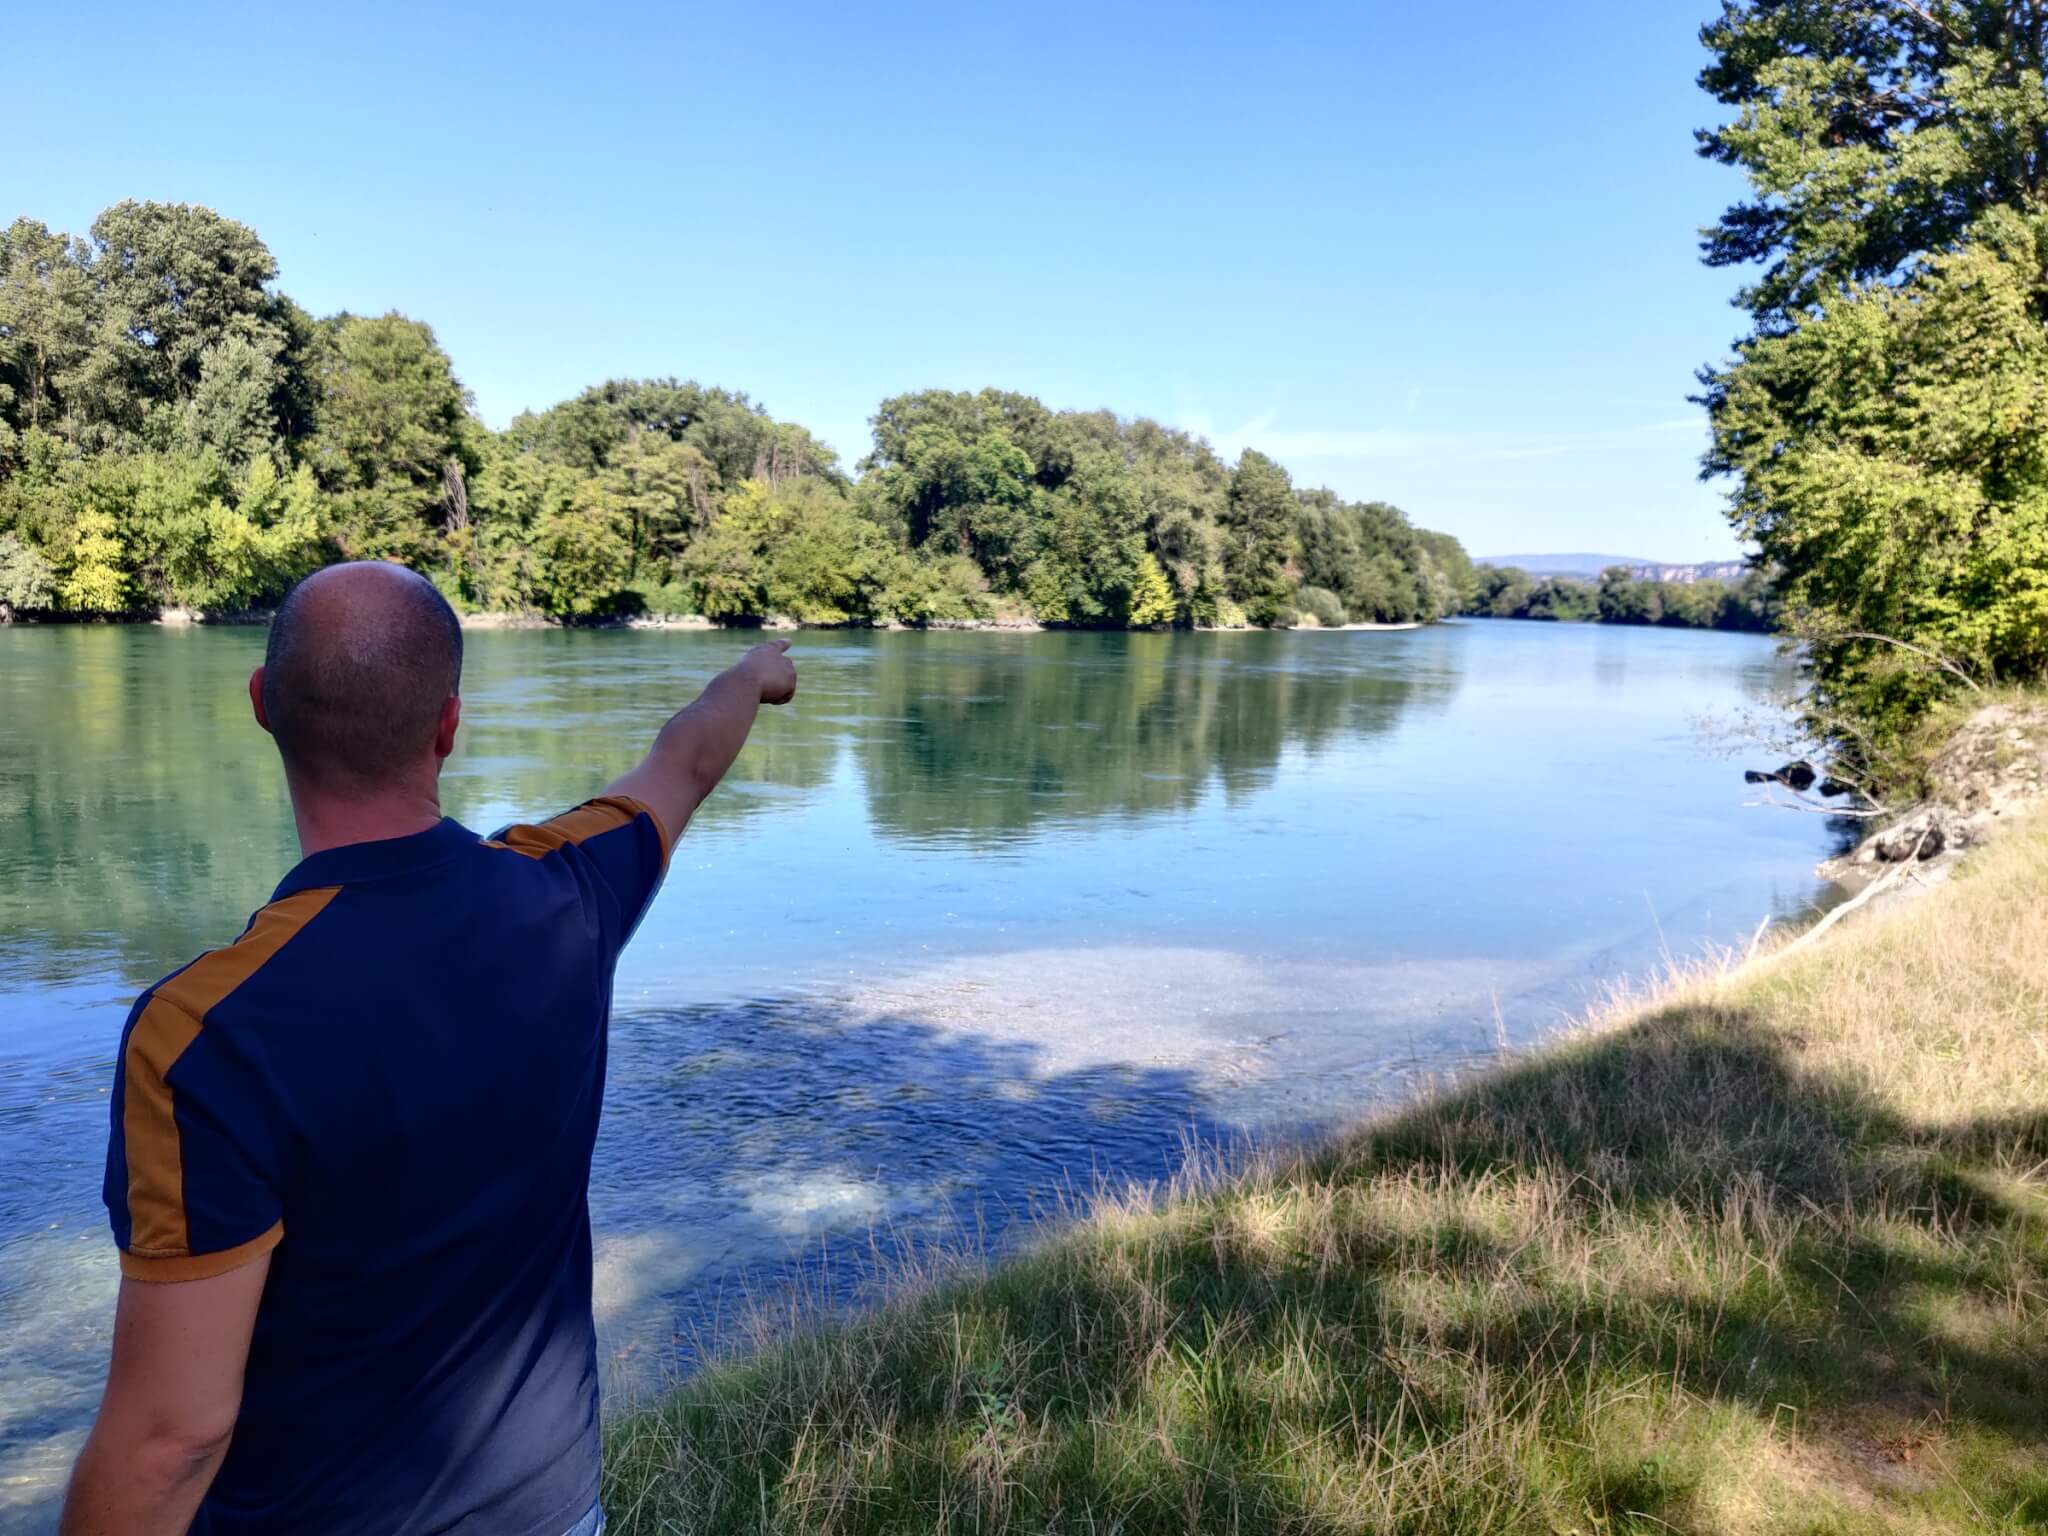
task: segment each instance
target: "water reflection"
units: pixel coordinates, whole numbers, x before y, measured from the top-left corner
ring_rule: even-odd
[[[1463,674],[1439,656],[1412,657],[1390,666],[1315,641],[1335,638],[1245,634],[1217,636],[1121,635],[1090,637],[1086,649],[1052,648],[1029,636],[952,655],[936,647],[917,652],[885,647],[872,674],[875,712],[901,726],[865,741],[861,767],[877,829],[917,840],[1019,838],[1044,821],[1189,809],[1215,783],[1233,803],[1265,786],[1290,746],[1312,753],[1340,735],[1356,741],[1394,730],[1405,710],[1447,702]]]
[[[1393,732],[1405,711],[1447,703],[1464,673],[1443,655],[1388,658],[1338,650],[1339,637],[1108,635],[819,635],[803,637],[804,693],[800,707],[770,716],[699,824],[735,826],[788,795],[826,786],[844,755],[856,763],[875,830],[888,836],[975,842],[1025,839],[1044,823],[1189,810],[1215,784],[1236,801],[1269,783],[1284,754]],[[0,637],[0,910],[0,973],[47,984],[116,973],[136,987],[234,933],[296,856],[287,801],[271,750],[249,718],[243,679],[261,655],[260,631],[78,627],[15,630]],[[512,632],[470,636],[462,741],[445,780],[449,809],[480,829],[574,803],[630,762],[670,712],[739,652],[741,639],[699,634]]]

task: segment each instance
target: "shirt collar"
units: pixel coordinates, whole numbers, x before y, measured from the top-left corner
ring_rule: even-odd
[[[443,818],[437,825],[417,833],[401,837],[348,844],[326,849],[304,858],[278,885],[271,900],[275,901],[307,889],[348,884],[410,873],[436,865],[478,842],[478,836],[452,818]]]

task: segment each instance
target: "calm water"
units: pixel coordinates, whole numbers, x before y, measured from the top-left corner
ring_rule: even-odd
[[[801,698],[764,721],[733,776],[696,821],[620,972],[611,1080],[593,1190],[604,1342],[622,1382],[646,1381],[729,1330],[746,1300],[843,1286],[878,1225],[896,1248],[970,1232],[991,1243],[1062,1188],[1170,1169],[1186,1137],[1292,1134],[1354,1113],[1416,1070],[1539,1033],[1598,985],[1802,909],[1828,834],[1823,820],[1747,809],[1739,774],[1697,738],[1700,716],[1731,717],[1789,682],[1769,642],[1739,636],[1482,623],[1403,633],[1173,635],[805,634]],[[258,630],[0,629],[0,1427],[0,1528],[42,1530],[98,1387],[116,1272],[98,1201],[111,1050],[132,993],[204,947],[231,939],[296,856],[281,780],[243,695]],[[745,639],[694,632],[521,633],[471,636],[463,737],[446,779],[447,809],[480,831],[573,804],[604,783]]]

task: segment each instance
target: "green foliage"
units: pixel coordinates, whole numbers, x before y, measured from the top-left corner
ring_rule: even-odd
[[[1713,580],[1682,582],[1638,578],[1624,565],[1604,570],[1597,586],[1571,577],[1555,576],[1537,580],[1518,568],[1481,565],[1475,568],[1473,591],[1465,612],[1489,617],[1764,632],[1774,628],[1778,602],[1770,579],[1763,572],[1749,571],[1735,587]]]
[[[605,613],[630,573],[631,541],[627,517],[598,481],[588,480],[576,484],[567,497],[556,500],[541,514],[536,526],[538,569],[534,594],[544,612],[559,618],[585,618]]]
[[[313,353],[313,372],[319,386],[318,426],[303,451],[324,487],[336,493],[335,540],[350,558],[394,558],[426,564],[434,525],[455,518],[458,502],[466,502],[467,438],[473,430],[467,395],[428,326],[394,313],[372,318],[343,314],[324,324]]]
[[[1403,623],[1438,617],[1462,608],[1463,587],[1469,583],[1470,565],[1453,539],[1432,535],[1440,543],[1426,543],[1399,509],[1385,503],[1345,504],[1327,490],[1300,493],[1296,519],[1302,584],[1331,592],[1352,619],[1360,622]]]
[[[1880,636],[1928,651],[1989,677],[2028,680],[2048,672],[2048,343],[2044,217],[2000,209],[1984,215],[1960,250],[1935,257],[1906,284],[1857,286],[1829,297],[1788,331],[1748,341],[1736,366],[1716,381],[1713,466],[1738,478],[1730,513],[1737,526],[1783,571],[1783,599],[1814,655],[1818,707],[1893,735],[1954,685],[1950,675]]]
[[[59,591],[63,606],[73,611],[99,613],[124,611],[131,588],[124,569],[123,551],[113,514],[93,508],[80,513],[73,525],[74,536]]]
[[[1319,627],[1328,628],[1340,627],[1348,622],[1348,615],[1342,600],[1334,593],[1325,588],[1305,585],[1295,593],[1295,606],[1299,614]]]
[[[26,544],[13,532],[0,533],[0,609],[47,609],[55,604],[57,593],[57,577],[54,569],[39,551]]]
[[[1133,582],[1126,621],[1133,629],[1169,625],[1175,617],[1176,607],[1173,590],[1157,558],[1148,551],[1139,557]]]
[[[1221,520],[1227,591],[1254,623],[1274,623],[1289,611],[1290,584],[1286,568],[1293,552],[1297,507],[1288,473],[1273,460],[1255,450],[1246,449],[1231,477]]]
[[[2043,285],[2048,163],[2047,12],[2037,3],[1871,0],[1824,6],[1729,0],[1703,38],[1715,55],[1701,82],[1738,115],[1701,139],[1703,151],[1746,172],[1754,196],[1725,215],[1706,247],[1710,263],[1769,265],[1742,296],[1756,323],[1731,365],[1702,374],[1714,435],[1706,467],[1733,480],[1730,520],[1781,573],[1785,625],[1810,645],[1815,727],[1881,753],[1967,674],[2029,680],[2048,670],[2048,460],[2041,449],[2048,370],[2048,286]]]
[[[1710,265],[1765,266],[1740,297],[1766,331],[1780,329],[1850,283],[1892,277],[1932,252],[1958,247],[1986,209],[2036,205],[2048,170],[2048,96],[2043,80],[2048,18],[2038,0],[1833,0],[1825,4],[1764,0],[1723,0],[1722,15],[1701,32],[1712,59],[1700,76],[1701,87],[1737,112],[1731,122],[1699,134],[1700,153],[1745,172],[1753,195],[1723,215],[1703,247]]]
[[[1057,411],[1014,391],[923,391],[882,401],[857,484],[805,428],[776,419],[744,394],[674,378],[612,380],[491,433],[429,327],[404,315],[312,317],[274,288],[275,263],[251,230],[199,207],[123,202],[76,240],[24,218],[0,233],[0,524],[53,573],[56,599],[83,612],[176,603],[218,608],[271,601],[308,565],[330,557],[397,559],[427,573],[465,610],[533,612],[570,620],[688,606],[736,622],[783,614],[810,623],[959,621],[1030,612],[1046,623],[1118,627],[1291,621],[1301,580],[1327,587],[1357,616],[1430,619],[1457,610],[1472,579],[1456,540],[1414,530],[1397,510],[1314,492],[1299,501],[1282,467],[1252,449],[1231,469],[1198,437],[1105,411]],[[1307,579],[1297,560],[1302,518],[1331,526],[1324,572]]]
[[[727,496],[716,519],[685,551],[679,569],[701,613],[717,619],[758,619],[779,615],[814,624],[834,624],[874,618],[900,559],[880,529],[855,512],[835,486],[811,476],[777,486],[763,480],[746,479]]]
[[[954,555],[925,559],[900,556],[894,562],[881,605],[883,614],[905,622],[966,621],[990,618],[994,612],[986,578],[972,560],[964,556]]]

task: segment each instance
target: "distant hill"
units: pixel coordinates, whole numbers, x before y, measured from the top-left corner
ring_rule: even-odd
[[[1514,566],[1536,576],[1569,576],[1592,580],[1610,566],[1627,566],[1635,577],[1685,583],[1703,580],[1733,581],[1739,579],[1747,567],[1741,560],[1687,564],[1655,562],[1638,558],[1588,553],[1488,555],[1479,558],[1479,562],[1497,567]]]

